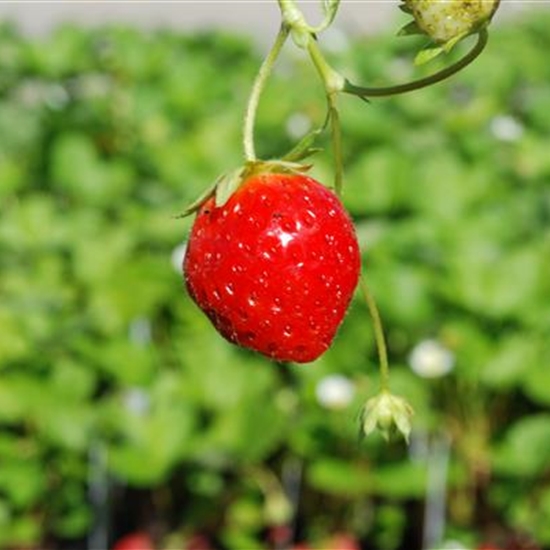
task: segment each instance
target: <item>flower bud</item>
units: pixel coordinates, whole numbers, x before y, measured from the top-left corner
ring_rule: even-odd
[[[398,396],[393,395],[386,391],[383,391],[376,396],[368,400],[363,409],[361,417],[362,429],[363,435],[368,435],[378,428],[385,439],[389,439],[390,434],[394,428],[402,434],[407,443],[411,429],[411,420],[414,413],[412,408],[405,399]]]

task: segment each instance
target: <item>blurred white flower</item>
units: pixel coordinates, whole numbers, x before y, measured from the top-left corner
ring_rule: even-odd
[[[48,107],[54,110],[61,110],[69,103],[70,99],[69,93],[67,92],[66,88],[59,84],[51,84],[45,91],[45,101]]]
[[[145,345],[150,343],[152,338],[152,332],[151,323],[149,319],[145,317],[137,317],[130,322],[128,329],[128,337],[131,342],[140,345]]]
[[[453,369],[455,360],[454,354],[438,341],[432,339],[428,339],[417,344],[413,349],[409,357],[409,363],[411,368],[417,375],[427,378],[434,378],[443,376],[447,374]]]
[[[287,118],[285,127],[288,136],[293,139],[299,139],[311,129],[312,124],[311,120],[307,115],[303,113],[298,112],[291,115]]]
[[[490,130],[493,136],[500,141],[509,142],[513,142],[518,140],[524,135],[524,126],[512,116],[506,115],[500,115],[493,118],[490,123]]]
[[[182,267],[185,254],[187,246],[187,242],[184,242],[174,248],[171,254],[171,263],[174,269],[178,274],[182,274]]]
[[[353,382],[346,376],[336,374],[327,376],[319,381],[316,388],[316,396],[319,404],[330,409],[343,409],[351,402],[355,394],[355,387]]]
[[[126,409],[139,416],[145,415],[150,410],[150,398],[148,393],[144,390],[140,388],[129,388],[124,395],[124,404]]]

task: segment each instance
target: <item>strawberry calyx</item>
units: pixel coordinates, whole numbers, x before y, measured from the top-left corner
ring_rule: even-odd
[[[184,218],[198,211],[204,203],[214,196],[215,199],[215,206],[220,207],[224,205],[243,183],[253,176],[260,174],[272,173],[297,174],[307,173],[312,168],[312,164],[305,164],[291,160],[285,160],[284,158],[275,160],[260,160],[248,161],[242,166],[238,168],[220,175],[211,186],[210,186],[196,199],[192,202],[179,214],[174,217],[179,218]]]

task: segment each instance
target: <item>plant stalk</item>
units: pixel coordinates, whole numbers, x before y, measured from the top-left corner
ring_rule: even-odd
[[[314,37],[310,35],[307,47],[307,49],[321,79],[323,83],[328,103],[329,120],[330,122],[333,154],[335,169],[335,177],[334,186],[336,194],[341,195],[343,184],[343,168],[342,145],[340,120],[337,105],[337,95],[343,88],[345,84],[345,79],[329,65],[319,48]]]
[[[243,144],[245,160],[248,162],[252,162],[256,160],[256,154],[254,142],[254,131],[256,115],[261,94],[270,75],[274,65],[289,34],[290,28],[283,21],[274,43],[259,69],[250,94],[245,112],[243,130]]]
[[[380,314],[374,298],[367,283],[365,276],[361,276],[361,288],[366,301],[373,324],[376,345],[379,358],[379,364],[381,391],[385,391],[389,392],[389,382],[390,374],[387,349],[383,326]]]
[[[471,50],[463,57],[453,64],[429,76],[403,84],[385,87],[363,87],[355,85],[346,80],[342,90],[343,92],[355,95],[362,98],[391,96],[417,90],[437,83],[446,79],[458,72],[474,61],[483,52],[488,40],[488,32],[486,28],[482,28],[477,35],[477,41]]]

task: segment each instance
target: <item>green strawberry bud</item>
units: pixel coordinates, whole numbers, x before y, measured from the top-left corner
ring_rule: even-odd
[[[477,31],[491,20],[501,0],[404,0],[406,10],[412,14],[419,29],[433,40],[437,44],[454,44],[464,37]]]
[[[395,430],[401,433],[407,442],[411,429],[411,421],[413,414],[413,409],[403,398],[391,394],[384,390],[376,396],[368,400],[363,409],[361,417],[362,431],[364,435],[368,435],[376,429],[380,430],[381,433],[385,439],[389,439],[391,432]]]

